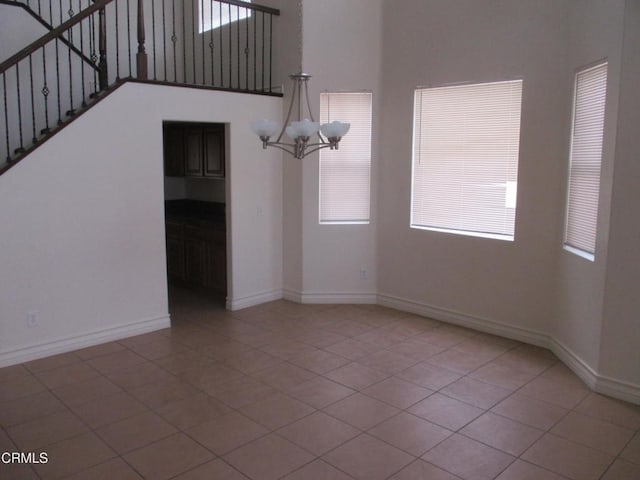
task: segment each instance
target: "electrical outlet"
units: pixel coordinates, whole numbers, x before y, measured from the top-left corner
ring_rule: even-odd
[[[30,329],[31,328],[38,326],[38,311],[32,310],[34,311],[29,311],[27,314],[27,325]]]
[[[360,277],[362,280],[366,280],[368,277],[368,273],[367,269],[363,268],[360,271]]]

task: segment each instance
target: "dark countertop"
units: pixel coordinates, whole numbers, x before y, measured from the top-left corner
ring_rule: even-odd
[[[224,230],[226,227],[225,217],[226,205],[222,203],[201,201],[184,199],[172,200],[165,201],[165,215],[166,221],[183,224]]]

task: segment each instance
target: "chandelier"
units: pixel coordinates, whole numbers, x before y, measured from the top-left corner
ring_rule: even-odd
[[[330,122],[322,125],[314,120],[310,105],[307,84],[312,75],[303,73],[289,75],[293,83],[293,91],[285,123],[282,127],[279,122],[272,120],[258,120],[251,123],[251,129],[262,141],[263,149],[274,147],[283,150],[297,158],[301,159],[314,152],[324,148],[337,149],[341,139],[349,130],[350,124],[337,121]],[[297,121],[290,122],[293,109],[296,102],[298,110]],[[285,133],[294,143],[287,143],[282,141]],[[304,117],[303,94],[308,117]],[[310,143],[310,139],[316,135],[319,141]],[[274,142],[269,140],[277,134],[279,134]]]

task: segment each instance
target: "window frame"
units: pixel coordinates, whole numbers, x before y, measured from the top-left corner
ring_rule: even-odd
[[[595,255],[597,244],[597,233],[602,175],[602,165],[604,149],[604,133],[606,117],[608,82],[608,59],[605,58],[576,69],[574,76],[574,83],[572,105],[571,128],[566,191],[564,228],[563,235],[563,249],[571,253],[590,261],[595,261]],[[575,160],[574,156],[576,141],[576,125],[577,111],[581,103],[578,97],[580,76],[604,67],[604,78],[598,79],[604,82],[604,90],[598,99],[587,99],[591,107],[597,100],[602,100],[602,109],[598,113],[601,117],[601,124],[598,132],[600,145],[597,172],[592,176],[597,179],[597,191],[592,201],[595,205],[595,211],[588,226],[582,225],[580,227],[590,229],[593,233],[593,241],[589,243],[588,248],[578,245],[586,240],[582,237],[578,238],[570,238],[569,225],[572,217],[571,208],[571,201],[572,181],[575,177],[572,176]],[[584,203],[580,202],[577,208],[584,207]],[[593,122],[593,117],[589,117],[589,123]],[[583,107],[585,99],[581,99]],[[593,140],[592,135],[588,140]],[[581,165],[583,170],[586,165]]]
[[[515,241],[515,235],[517,203],[517,189],[520,154],[520,133],[522,125],[522,106],[524,87],[524,81],[522,77],[493,81],[471,82],[462,82],[415,87],[413,94],[413,122],[411,187],[409,227],[414,229],[438,232],[472,237],[476,237],[506,241]],[[430,225],[417,223],[415,216],[417,199],[416,192],[420,186],[416,176],[416,171],[420,162],[418,158],[420,154],[418,144],[423,142],[415,136],[423,135],[425,124],[422,119],[423,107],[423,97],[418,102],[418,95],[430,90],[441,89],[454,89],[458,87],[477,87],[490,86],[500,84],[517,84],[518,88],[517,111],[518,121],[512,123],[518,127],[515,136],[515,166],[510,163],[505,164],[515,168],[514,180],[505,180],[504,185],[505,192],[504,197],[505,204],[504,209],[513,208],[513,225],[511,233],[505,233],[475,229],[453,228],[435,224]],[[512,201],[513,207],[508,206]],[[515,186],[515,191],[510,192]]]
[[[370,90],[359,90],[355,91],[329,91],[321,92],[320,97],[320,122],[325,123],[329,121],[338,120],[352,124],[350,130],[341,141],[337,150],[331,150],[327,148],[319,150],[318,177],[318,225],[366,225],[371,223],[371,195],[372,161],[373,151],[372,147],[373,137],[373,92]],[[366,211],[366,218],[338,219],[334,216],[332,220],[323,215],[323,163],[332,159],[326,159],[326,156],[340,156],[345,150],[345,143],[348,144],[354,137],[356,133],[356,129],[353,124],[353,120],[340,114],[336,114],[334,119],[332,113],[327,113],[327,119],[323,108],[323,96],[330,96],[333,95],[352,95],[367,96],[369,100],[368,105],[368,132],[363,134],[368,137],[368,142],[365,161],[368,170],[366,174],[367,179],[366,194],[359,200],[367,205],[363,207]],[[366,128],[363,124],[362,128]]]

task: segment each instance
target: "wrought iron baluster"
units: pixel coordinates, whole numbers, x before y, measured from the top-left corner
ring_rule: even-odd
[[[153,48],[152,46],[153,66],[153,79],[157,81],[156,62],[156,37],[155,14],[155,0],[152,0],[151,5],[151,16],[152,36],[152,40]]]
[[[119,6],[120,0],[115,0],[115,32],[116,54],[116,81],[119,81],[121,77],[120,74],[120,43],[119,20]]]
[[[184,9],[184,5],[183,3],[182,20],[182,45],[183,67],[183,77],[182,79],[183,83],[187,83],[187,71],[186,48],[186,34]]]
[[[202,63],[202,83],[206,85],[206,66],[205,62],[206,58],[205,51],[205,35],[204,14],[205,16],[204,7],[204,0],[200,0],[199,21],[199,31],[201,38]]]
[[[214,62],[215,64],[214,55],[214,41],[213,8],[213,4],[211,0],[206,0],[210,2],[210,7],[209,11],[210,15],[210,37],[211,37],[209,45],[210,49],[211,61],[211,85],[214,86],[215,84],[215,73]]]
[[[249,22],[249,17],[248,14],[245,18],[245,47],[244,51],[245,59],[245,90],[249,90]],[[248,13],[251,11],[247,11],[247,15]]]
[[[131,29],[130,0],[126,0],[126,5],[127,11],[126,15],[127,25],[127,35],[128,57],[128,76],[132,76],[132,52],[131,41],[132,43],[131,36]]]
[[[273,42],[272,44],[273,38],[272,40],[273,34],[273,15],[269,13],[269,22],[270,26],[269,31],[269,92],[272,92],[272,48]]]
[[[257,91],[257,16],[258,15],[254,14],[252,19],[253,29],[253,69],[253,89]]]
[[[224,88],[224,71],[223,64],[224,66],[223,57],[223,43],[222,24],[221,26],[222,20],[222,3],[218,2],[219,9],[218,24],[219,40],[219,44],[220,68],[220,86]]]
[[[264,91],[265,89],[264,83],[265,79],[265,13],[261,11],[262,25],[262,39],[261,44],[262,56],[261,67],[262,65],[261,72],[262,86],[261,90]]]
[[[53,24],[53,1],[50,0],[49,3],[49,22],[52,26]]]
[[[2,72],[3,84],[3,93],[4,113],[5,127],[6,155],[6,161],[11,163],[11,156],[10,149],[11,151],[9,132],[8,108],[7,91],[6,76],[6,72]]]
[[[236,6],[236,11],[237,17],[236,21],[229,25],[231,29],[231,25],[235,25],[236,33],[236,52],[237,56],[236,60],[237,64],[237,83],[236,88],[241,88],[241,84],[240,77],[241,77],[240,68],[241,63],[240,56],[240,13],[239,8],[240,7]]]
[[[73,84],[73,72],[72,51],[71,46],[73,43],[73,30],[71,27],[68,31],[68,40],[69,42],[67,46],[68,56],[69,82],[69,110],[65,113],[68,115],[74,115],[75,113],[74,105]],[[74,14],[71,2],[73,0],[70,0],[70,7],[68,12],[70,19]]]
[[[82,95],[82,107],[86,107],[86,99],[85,76],[85,67],[84,62],[81,57],[80,62],[81,73]],[[80,49],[83,54],[84,52],[84,31],[83,24],[81,23],[79,24],[80,34]],[[80,12],[82,9],[82,0],[78,0],[78,8]]]
[[[195,8],[193,8],[195,4],[192,4],[191,13],[191,30],[192,36],[191,34],[192,50],[192,61],[193,65],[192,66],[193,77],[191,83],[195,84],[197,83],[196,64],[196,42],[195,33],[196,27],[195,12]]]
[[[47,69],[46,54],[46,45],[43,45],[42,50],[43,66],[43,70],[44,82],[43,87],[41,91],[44,97],[45,121],[45,127],[41,131],[42,134],[49,132],[49,116],[48,99],[50,91],[48,87]]]
[[[166,39],[166,13],[165,0],[161,0],[162,2],[162,32],[163,46],[163,61],[164,81],[168,81],[167,72],[167,62]]]
[[[34,89],[33,74],[33,69],[32,54],[28,55],[29,67],[30,91],[31,108],[32,132],[33,135],[32,140],[33,144],[37,142],[36,126],[35,107]]]
[[[57,102],[58,122],[57,120],[58,125],[62,125],[63,121],[62,119],[61,96],[60,68],[59,55],[59,39],[54,40],[55,44],[56,69],[56,86]]]
[[[175,0],[172,0],[172,19],[173,31],[171,39],[173,44],[173,55],[174,77],[174,82],[178,81],[177,80],[177,65],[176,50],[176,46],[177,38],[175,29],[176,25],[175,12]]]
[[[17,100],[18,123],[19,135],[19,147],[13,151],[16,153],[20,153],[24,152],[23,132],[22,119],[22,108],[21,91],[20,84],[21,86],[20,77],[20,72],[19,68],[20,64],[17,62],[15,66],[16,70]]]
[[[233,82],[232,77],[233,73],[232,64],[232,59],[233,55],[232,50],[233,47],[232,42],[232,30],[231,25],[232,24],[228,23],[229,41],[229,51],[228,55],[229,63],[229,88],[233,88]],[[229,23],[231,20],[231,5],[227,3],[228,11],[228,17]],[[222,24],[221,26],[220,28],[222,28]]]
[[[89,26],[89,42],[90,58],[94,66],[96,67],[98,66],[97,61],[98,58],[96,52],[95,28],[95,24],[94,15],[92,15],[88,18]],[[96,68],[92,68],[93,74],[93,93],[95,94],[98,90],[98,69]]]

